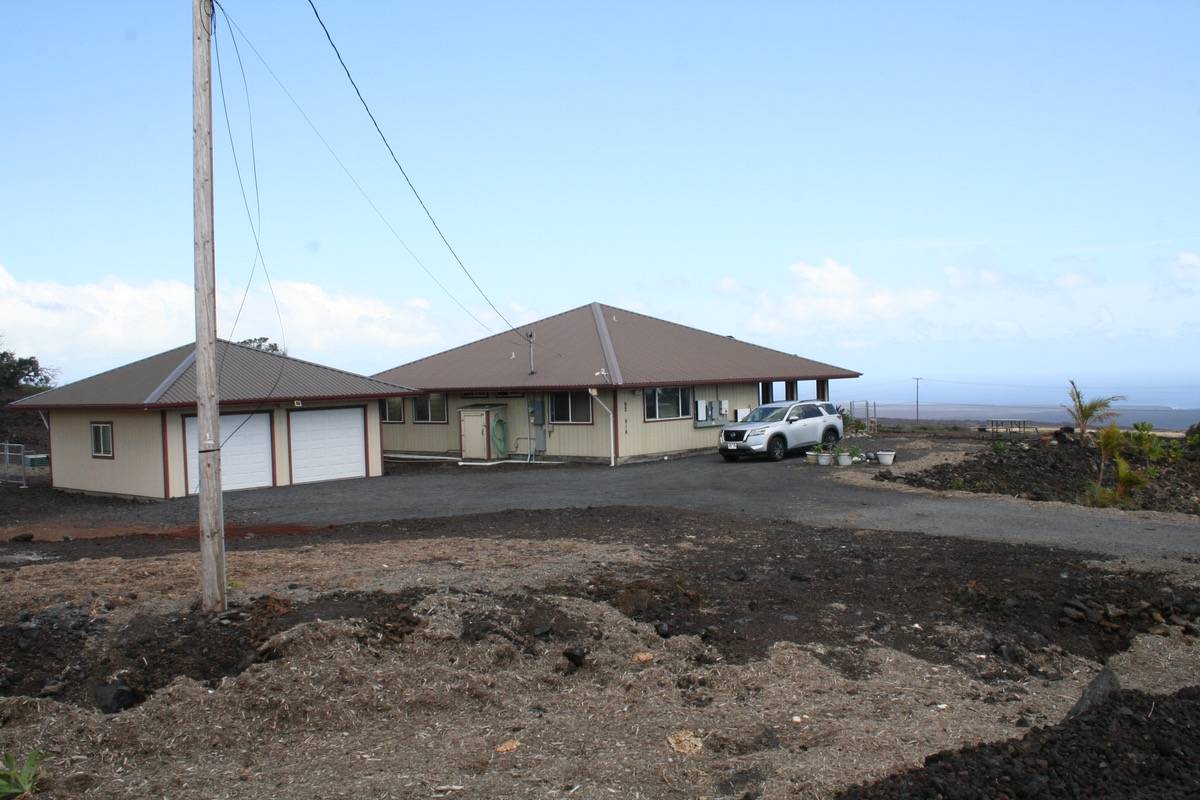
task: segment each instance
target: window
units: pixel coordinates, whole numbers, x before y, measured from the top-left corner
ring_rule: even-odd
[[[91,436],[91,454],[93,458],[113,458],[113,426],[111,422],[91,422],[90,426]]]
[[[389,423],[400,423],[404,421],[404,402],[403,398],[388,398],[380,401],[380,410],[382,422]]]
[[[823,403],[821,407],[822,407],[827,414],[836,416],[838,412],[835,406],[831,403]]]
[[[588,391],[552,392],[550,398],[550,423],[573,423],[588,424],[592,423],[591,402],[591,397]]]
[[[441,393],[418,396],[413,399],[415,423],[447,423],[447,408],[446,395]]]
[[[645,420],[654,420],[683,419],[692,417],[691,401],[693,391],[688,387],[661,387],[653,389],[644,389]]]
[[[802,418],[807,419],[817,418],[823,416],[822,409],[817,406],[811,405],[806,405],[802,407]]]

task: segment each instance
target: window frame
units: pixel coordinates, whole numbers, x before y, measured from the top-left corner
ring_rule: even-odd
[[[694,412],[693,403],[695,399],[694,386],[676,385],[672,386],[648,387],[643,390],[643,400],[641,404],[643,411],[643,421],[647,423],[689,420],[694,418]],[[664,417],[658,416],[658,391],[674,389],[680,392],[680,406],[681,416]],[[648,392],[653,393],[656,416],[650,417],[647,412]],[[687,402],[684,403],[682,395],[683,391],[687,391]]]
[[[380,401],[380,421],[384,424],[401,424],[405,422],[405,405],[403,397],[395,397],[393,398],[382,398]],[[400,412],[398,419],[393,419],[390,413],[393,401],[398,407]]]
[[[447,393],[441,392],[441,393],[433,392],[413,397],[413,424],[448,424],[449,412],[449,405]],[[430,405],[430,399],[436,395],[441,395],[443,404],[443,419],[432,419],[432,409]],[[425,402],[427,415],[431,418],[424,420],[419,419],[418,405],[421,401]]]
[[[91,457],[95,459],[110,460],[115,460],[115,433],[113,421],[89,421],[89,448],[91,452]],[[103,431],[106,427],[108,431],[108,453],[96,452],[96,431],[99,430]],[[103,433],[101,433],[101,444],[103,447]]]
[[[585,390],[567,390],[547,393],[547,406],[546,417],[548,424],[559,425],[593,425],[595,416],[593,398],[590,392]],[[572,419],[568,420],[558,420],[554,418],[554,396],[559,395],[568,395],[567,405],[569,414],[573,417],[574,406],[569,397],[574,394],[581,394],[587,397],[588,420],[584,421]]]

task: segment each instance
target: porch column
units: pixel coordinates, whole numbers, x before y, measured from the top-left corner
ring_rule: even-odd
[[[816,382],[816,391],[818,400],[829,401],[829,379],[818,379]]]
[[[797,381],[793,380],[789,380],[785,382],[785,400],[790,401],[794,401],[798,399],[798,390]]]

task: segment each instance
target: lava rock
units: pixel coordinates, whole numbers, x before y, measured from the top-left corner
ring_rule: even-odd
[[[108,684],[98,685],[95,690],[96,705],[103,713],[110,714],[118,713],[136,705],[143,699],[141,694],[132,689],[122,681],[118,680]]]
[[[577,668],[582,667],[585,662],[587,654],[587,650],[580,647],[571,647],[564,650],[562,654],[570,664]]]
[[[25,543],[32,542],[34,537],[33,533],[21,533],[10,537],[9,541],[13,543]]]
[[[1106,666],[1089,684],[1078,701],[1065,715],[1064,720],[1068,720],[1080,715],[1102,704],[1120,691],[1120,685],[1116,673]]]

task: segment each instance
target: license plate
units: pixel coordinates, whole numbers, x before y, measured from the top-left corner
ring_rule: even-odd
[[[728,442],[724,442],[724,446],[729,449],[737,449],[737,442],[726,441]]]

